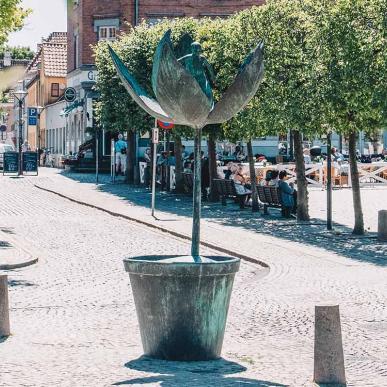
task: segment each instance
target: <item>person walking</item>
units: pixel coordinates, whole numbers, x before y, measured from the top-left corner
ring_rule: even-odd
[[[127,145],[125,141],[123,140],[123,136],[124,135],[120,134],[118,136],[118,140],[115,144],[115,148],[116,158],[115,163],[117,176],[119,172],[120,171],[122,175],[125,175],[126,168],[127,152]]]

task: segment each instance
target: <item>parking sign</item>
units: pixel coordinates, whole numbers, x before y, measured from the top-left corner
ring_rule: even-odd
[[[36,126],[37,124],[37,108],[35,107],[29,107],[28,110],[28,125],[32,126]]]

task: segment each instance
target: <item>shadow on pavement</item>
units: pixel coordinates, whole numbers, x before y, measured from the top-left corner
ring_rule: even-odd
[[[269,387],[286,387],[285,385],[267,381],[238,377],[228,377],[224,376],[239,373],[246,371],[246,367],[234,362],[223,359],[213,361],[199,362],[180,362],[157,360],[143,356],[125,364],[125,367],[142,372],[154,373],[161,374],[156,376],[143,377],[130,379],[114,383],[115,386],[124,385],[146,384],[157,383],[162,387],[193,386],[234,386]]]
[[[310,222],[297,223],[293,218],[288,220],[280,217],[280,212],[275,209],[270,209],[270,214],[265,216],[261,213],[252,213],[249,207],[242,210],[230,200],[227,206],[223,206],[219,203],[203,202],[202,213],[202,219],[207,220],[225,226],[239,227],[253,232],[324,249],[357,261],[370,263],[381,266],[387,266],[387,244],[378,242],[375,233],[371,233],[359,237],[351,235],[352,229],[344,225],[334,223],[335,233],[326,231],[324,220],[312,218]],[[151,196],[150,190],[142,187],[129,186],[125,184],[112,184],[109,176],[105,175],[96,189],[101,192],[112,194],[121,200],[136,205],[150,208]],[[192,210],[192,200],[190,195],[178,195],[165,192],[157,192],[156,209],[179,216],[191,216]],[[95,183],[93,175],[63,173],[64,176],[80,183]]]
[[[12,287],[20,286],[31,287],[36,287],[37,285],[33,283],[23,280],[9,280],[8,283],[9,286]]]

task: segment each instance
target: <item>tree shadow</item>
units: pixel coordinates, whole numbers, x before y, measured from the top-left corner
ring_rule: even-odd
[[[9,337],[10,336],[0,336],[0,344],[6,341]]]
[[[202,219],[217,223],[224,226],[240,227],[255,233],[272,236],[310,246],[317,247],[360,262],[365,262],[381,266],[387,266],[387,243],[379,242],[376,238],[376,233],[370,233],[360,237],[352,235],[352,229],[339,223],[334,223],[335,232],[328,232],[324,221],[320,219],[313,219],[309,222],[298,223],[293,219],[287,219],[281,218],[279,209],[270,209],[270,214],[265,216],[262,212],[252,213],[249,207],[241,210],[230,200],[227,206],[223,206],[219,203],[202,202]],[[117,197],[122,201],[150,209],[151,197],[151,192],[144,188],[119,184],[115,185],[110,182],[110,176],[105,175],[96,189],[101,192],[111,194]],[[192,216],[192,195],[178,195],[166,192],[158,192],[156,202],[157,210],[181,216]],[[92,175],[76,174],[65,174],[66,177],[81,183],[92,183],[96,180]]]
[[[9,280],[8,283],[9,286],[12,287],[20,286],[29,287],[36,287],[37,285],[31,282],[24,280]]]
[[[158,383],[163,387],[179,387],[177,386],[193,387],[210,385],[219,386],[237,386],[244,385],[252,387],[286,387],[286,385],[268,381],[252,379],[237,376],[227,377],[229,375],[240,373],[246,371],[246,367],[234,362],[226,360],[222,358],[214,361],[184,362],[168,361],[153,359],[142,355],[141,357],[125,364],[125,367],[134,370],[154,374],[156,373],[160,375],[149,376],[130,379],[113,383],[114,386]]]

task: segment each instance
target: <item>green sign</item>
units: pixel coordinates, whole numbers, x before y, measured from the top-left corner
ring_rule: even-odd
[[[12,151],[10,152],[5,152],[3,155],[3,174],[8,173],[18,173],[19,156],[18,152]]]
[[[38,173],[38,153],[36,152],[26,151],[28,152],[23,152],[22,157],[23,172],[29,173],[34,172]]]

